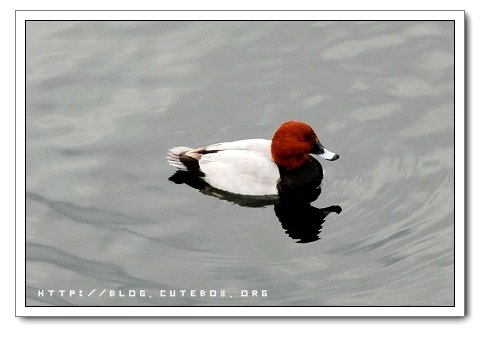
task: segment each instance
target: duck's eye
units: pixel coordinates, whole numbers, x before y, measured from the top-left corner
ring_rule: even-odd
[[[301,140],[309,143],[313,142],[313,137],[307,136],[302,136],[301,138],[303,139]]]

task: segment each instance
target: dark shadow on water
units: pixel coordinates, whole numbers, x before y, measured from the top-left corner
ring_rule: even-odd
[[[287,234],[298,243],[307,243],[316,241],[320,239],[320,233],[327,215],[333,212],[339,214],[343,209],[337,205],[319,209],[309,204],[299,204],[279,203],[274,206],[275,213],[286,233]]]
[[[275,195],[269,196],[247,196],[234,194],[214,188],[205,182],[196,175],[185,171],[177,171],[168,179],[177,184],[186,184],[204,194],[228,201],[244,207],[261,207],[274,206],[274,211],[286,234],[298,243],[307,243],[316,241],[320,239],[320,235],[326,216],[333,212],[339,214],[342,210],[341,206],[335,205],[324,208],[316,208],[310,204],[320,196],[320,188],[315,193],[315,197],[313,201],[310,195],[308,201],[301,201],[297,198],[281,198]]]
[[[253,208],[270,206],[281,201],[279,197],[274,195],[268,196],[245,196],[231,193],[214,188],[208,184],[196,175],[185,171],[178,171],[169,178],[169,180],[177,184],[186,184],[200,191],[201,193],[234,203],[244,207],[253,207]]]

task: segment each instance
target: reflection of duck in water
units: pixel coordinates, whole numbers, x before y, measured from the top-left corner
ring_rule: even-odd
[[[186,171],[177,171],[168,180],[178,184],[184,183],[192,187],[197,189],[204,194],[208,195],[246,207],[262,207],[274,205],[275,213],[286,233],[293,239],[300,243],[306,243],[315,241],[319,239],[319,235],[326,216],[332,212],[339,214],[342,210],[340,206],[336,205],[320,209],[313,206],[308,202],[295,202],[294,200],[282,198],[274,195],[266,196],[247,196],[235,194],[216,189],[206,183],[196,175]],[[320,193],[320,188],[317,192]]]
[[[318,240],[326,216],[332,212],[339,214],[342,210],[340,206],[336,205],[320,209],[314,207],[307,203],[296,204],[294,203],[279,203],[274,206],[275,213],[286,232],[292,239],[297,240],[298,243],[306,243]]]
[[[177,183],[185,183],[205,193],[235,202],[241,205],[255,207],[276,203],[281,205],[290,204],[309,206],[302,210],[312,212],[309,203],[317,199],[321,192],[321,183],[323,179],[323,170],[321,164],[309,154],[316,154],[325,159],[332,161],[338,159],[338,155],[327,150],[320,142],[312,128],[303,122],[290,121],[281,125],[274,135],[272,140],[260,139],[251,139],[222,143],[194,149],[183,147],[172,148],[167,155],[168,162],[179,170],[169,179]]]

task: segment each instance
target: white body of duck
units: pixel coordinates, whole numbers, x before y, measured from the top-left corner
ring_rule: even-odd
[[[211,145],[204,148],[194,149],[183,147],[176,147],[171,149],[167,157],[168,163],[180,170],[189,170],[179,159],[180,153],[193,158],[198,158],[199,169],[204,175],[203,180],[215,188],[236,194],[247,195],[274,195],[278,194],[276,185],[280,176],[279,171],[277,166],[271,157],[271,140],[261,139],[248,139],[222,143]]]

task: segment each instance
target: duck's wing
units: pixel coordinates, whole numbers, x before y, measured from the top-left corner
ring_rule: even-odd
[[[216,152],[211,152],[203,154],[199,160],[200,169],[205,175],[203,179],[209,184],[215,188],[227,191],[231,193],[245,195],[275,195],[278,193],[276,185],[280,177],[277,165],[273,162],[269,156],[265,156],[261,151],[256,151],[241,149],[223,149]],[[242,146],[246,144],[238,144]],[[226,146],[233,146],[231,144]]]
[[[280,177],[278,168],[271,158],[271,140],[261,139],[247,139],[237,141],[220,143],[200,148],[193,149],[184,147],[179,147],[171,149],[167,157],[169,163],[179,169],[192,172],[198,172],[202,179],[215,188],[236,194],[247,195],[277,195],[277,182]]]
[[[246,150],[256,152],[263,155],[268,158],[271,158],[271,140],[263,139],[246,139],[243,140],[228,142],[221,143],[210,145],[204,148],[207,152],[210,151],[236,150]]]

